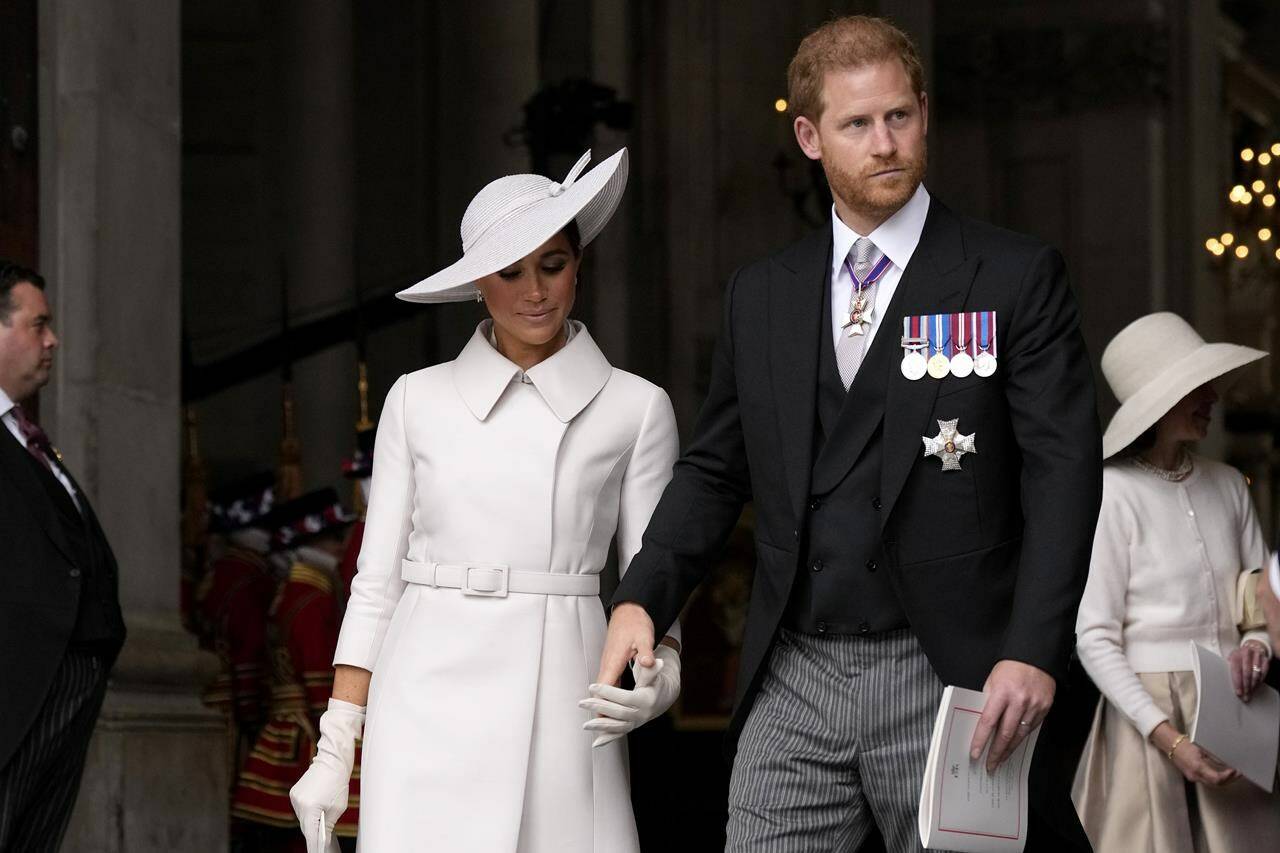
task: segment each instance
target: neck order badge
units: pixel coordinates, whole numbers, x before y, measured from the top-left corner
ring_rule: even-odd
[[[882,255],[880,259],[869,272],[864,280],[859,279],[850,260],[847,256],[844,265],[852,280],[854,297],[851,303],[849,318],[841,327],[847,329],[849,337],[865,334],[869,329],[874,309],[868,292],[886,272],[892,264],[888,257]]]

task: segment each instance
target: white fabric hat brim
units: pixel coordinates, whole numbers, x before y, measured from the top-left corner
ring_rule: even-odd
[[[615,212],[625,189],[628,172],[628,156],[625,147],[581,176],[557,196],[549,196],[519,215],[485,232],[478,242],[455,263],[396,294],[401,300],[425,303],[442,303],[474,300],[478,293],[474,281],[503,269],[532,252],[576,219],[583,247],[597,236]]]
[[[1137,391],[1122,404],[1109,423],[1103,438],[1103,459],[1110,458],[1121,451],[1154,425],[1184,397],[1200,386],[1268,355],[1265,351],[1228,343],[1209,343],[1184,356],[1170,365],[1152,381]]]

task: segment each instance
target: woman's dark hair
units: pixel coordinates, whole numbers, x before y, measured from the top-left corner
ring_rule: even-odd
[[[579,227],[575,218],[565,225],[561,230],[569,243],[572,251],[575,257],[580,257],[582,250],[582,242]]]
[[[1158,421],[1112,457],[1110,461],[1118,462],[1133,458],[1155,446],[1158,426]]]

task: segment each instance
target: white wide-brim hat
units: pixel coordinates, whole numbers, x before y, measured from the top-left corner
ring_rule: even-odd
[[[491,182],[472,199],[461,222],[463,256],[456,262],[397,294],[401,300],[429,303],[455,302],[475,299],[479,293],[474,281],[501,270],[531,253],[576,218],[582,246],[587,245],[598,234],[614,213],[625,189],[628,170],[628,151],[624,148],[581,176],[592,154],[588,149],[560,183],[543,176],[528,174],[509,175]]]
[[[1101,363],[1102,372],[1121,405],[1109,423],[1103,438],[1103,458],[1110,458],[1136,440],[1188,394],[1207,382],[1267,356],[1265,351],[1228,343],[1208,343],[1180,316],[1166,311],[1145,316],[1131,323],[1116,335],[1103,352]]]

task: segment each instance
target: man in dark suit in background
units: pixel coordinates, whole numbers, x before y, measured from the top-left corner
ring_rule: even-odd
[[[834,197],[832,223],[777,254],[739,269],[729,281],[706,401],[692,437],[617,593],[598,681],[613,683],[631,657],[651,666],[653,646],[716,559],[746,500],[755,502],[757,559],[729,745],[736,753],[729,799],[728,849],[735,851],[854,851],[876,826],[891,851],[919,850],[916,811],[932,725],[944,684],[986,690],[988,700],[970,753],[977,757],[990,742],[987,769],[998,765],[1047,717],[1066,674],[1101,495],[1101,449],[1092,372],[1061,255],[1049,245],[954,213],[923,189],[928,108],[919,58],[909,39],[885,20],[858,16],[832,21],[804,40],[788,72],[796,137],[806,156],[822,162]],[[1048,730],[1040,738],[1032,767],[1029,851],[1090,849],[1067,794],[1071,777]]]
[[[35,271],[0,261],[0,469],[0,683],[0,851],[57,851],[64,836],[75,800],[92,731],[105,694],[108,672],[126,638],[117,595],[117,568],[114,557],[88,501],[51,443],[23,406],[48,382],[58,341],[52,329],[44,281]]]

